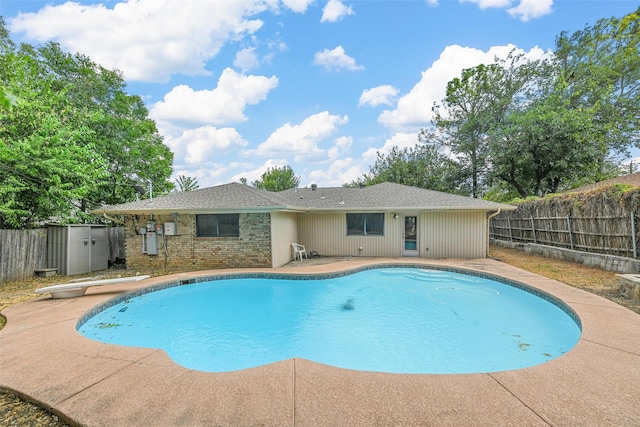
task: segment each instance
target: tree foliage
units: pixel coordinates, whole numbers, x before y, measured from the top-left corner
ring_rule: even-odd
[[[254,187],[274,192],[281,191],[297,187],[299,183],[300,178],[295,175],[291,167],[287,165],[288,166],[270,168],[261,175],[261,179],[253,182]]]
[[[176,193],[181,193],[195,190],[199,188],[198,180],[195,178],[183,175],[179,175],[175,182],[176,187],[175,190]]]
[[[0,108],[0,227],[18,228],[29,227],[50,219],[66,222],[84,222],[92,220],[88,212],[102,204],[120,203],[136,199],[133,184],[152,181],[156,192],[165,192],[174,186],[168,179],[171,174],[173,154],[164,144],[140,97],[126,94],[124,80],[119,72],[105,69],[83,55],[65,53],[56,42],[36,47],[26,44],[16,46],[12,41],[0,17],[0,86],[5,97],[9,96],[12,108]]]
[[[444,153],[440,147],[441,143],[435,133],[424,129],[419,135],[419,141],[416,146],[402,149],[394,146],[389,153],[385,155],[378,152],[375,164],[370,167],[370,171],[361,178],[346,186],[371,185],[383,182],[390,182],[439,191],[448,191],[465,193],[469,190],[460,184],[464,178],[460,173],[459,165],[451,158]],[[458,191],[452,189],[460,188]]]
[[[611,166],[617,156],[626,154],[631,146],[638,146],[640,110],[640,54],[638,50],[640,38],[640,15],[636,12],[621,19],[601,19],[596,25],[570,35],[563,33],[556,40],[557,50],[551,58],[528,63],[514,69],[513,74],[521,76],[520,81],[527,82],[512,100],[502,120],[488,132],[493,179],[509,184],[521,197],[540,196],[587,183],[609,178],[620,169]]]
[[[622,18],[603,19],[572,34],[564,32],[556,38],[556,51],[536,60],[525,60],[524,56],[512,54],[505,59],[463,70],[461,75],[448,83],[445,98],[434,106],[433,130],[421,130],[421,135],[438,135],[438,139],[427,137],[435,143],[427,149],[424,145],[406,149],[395,148],[387,155],[380,155],[368,174],[353,184],[391,181],[471,195],[475,197],[487,196],[494,200],[504,201],[514,196],[524,198],[544,195],[612,177],[622,172],[618,159],[628,155],[629,149],[640,145],[640,9]],[[452,166],[459,173],[451,174]]]
[[[510,65],[503,61],[488,65],[482,64],[463,71],[460,78],[455,78],[448,83],[445,97],[440,105],[434,105],[434,125],[446,135],[445,144],[458,161],[462,172],[466,177],[473,197],[480,197],[484,191],[488,168],[489,147],[487,134],[503,116],[511,98],[517,90],[517,86],[509,75],[509,67],[516,63],[520,57],[509,56]]]

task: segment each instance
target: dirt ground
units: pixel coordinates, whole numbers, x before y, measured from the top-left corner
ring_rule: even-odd
[[[620,296],[617,288],[618,278],[615,273],[566,261],[548,258],[543,256],[527,254],[519,250],[494,246],[490,246],[490,257],[505,263],[564,283],[577,288],[590,292],[608,299],[628,308],[640,315],[640,302],[625,298]]]
[[[640,301],[633,301],[619,296],[616,285],[618,280],[614,273],[594,268],[587,267],[565,261],[557,260],[535,255],[530,255],[518,250],[491,246],[490,251],[491,257],[510,265],[538,274],[548,277],[606,298],[626,307],[640,315]],[[64,427],[69,425],[60,419],[35,405],[7,391],[0,390],[0,426],[37,426]],[[0,330],[4,327],[6,319],[2,316],[1,312],[5,307],[37,297],[33,291],[37,288],[55,284],[68,282],[78,277],[60,276],[55,276],[47,278],[34,278],[18,282],[0,283]],[[92,278],[97,279],[128,276],[138,274],[148,274],[155,276],[175,273],[177,271],[129,271],[121,269],[110,269]]]

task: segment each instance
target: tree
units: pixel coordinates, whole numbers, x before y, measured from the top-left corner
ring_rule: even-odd
[[[103,69],[84,55],[64,53],[55,42],[38,47],[23,44],[18,47],[12,42],[0,16],[0,89],[19,100],[11,109],[0,109],[0,226],[15,228],[26,227],[54,218],[61,221],[85,222],[93,219],[87,212],[103,204],[121,203],[135,199],[133,185],[142,180],[153,182],[154,190],[160,193],[174,187],[170,180],[173,153],[164,144],[140,97],[125,93],[125,84],[119,72]]]
[[[253,186],[265,190],[274,192],[281,191],[297,187],[299,184],[299,177],[296,177],[291,167],[287,165],[288,166],[270,168],[261,175],[261,179],[253,182]]]
[[[523,199],[531,195],[540,196],[558,191],[562,185],[587,173],[598,165],[599,153],[598,146],[591,143],[583,129],[589,127],[591,116],[589,112],[566,108],[567,101],[556,95],[551,94],[521,111],[516,111],[509,115],[507,124],[494,134],[491,146],[493,170],[493,176],[511,185]]]
[[[517,88],[516,84],[509,78],[507,61],[514,65],[521,57],[510,55],[507,60],[488,65],[482,64],[475,67],[463,70],[460,78],[455,78],[447,84],[446,96],[440,105],[434,105],[433,110],[435,114],[433,121],[438,130],[446,135],[445,144],[456,158],[463,173],[468,179],[472,197],[480,197],[486,188],[486,179],[489,156],[487,134],[501,119]]]
[[[95,201],[108,204],[122,203],[135,199],[133,185],[141,181],[153,183],[154,194],[164,194],[172,189],[173,185],[169,180],[172,170],[173,154],[168,147],[163,144],[155,123],[148,116],[148,112],[140,96],[129,95],[125,91],[126,85],[119,71],[106,69],[92,62],[88,57],[78,54],[73,55],[63,52],[57,43],[49,43],[34,51],[43,74],[57,76],[53,83],[57,89],[67,88],[67,97],[70,104],[69,114],[77,121],[83,123],[95,132],[93,140],[97,154],[107,160],[110,168],[109,177],[100,188],[85,204],[89,206]]]
[[[7,110],[11,110],[17,103],[17,99],[9,92],[1,86],[0,87],[0,108]]]
[[[590,109],[592,117],[589,133],[594,142],[600,145],[601,152],[600,165],[602,170],[609,155],[619,153],[626,154],[631,146],[640,147],[640,50],[640,7],[636,11],[621,18],[600,19],[594,26],[588,26],[570,35],[563,31],[556,39],[556,50],[555,55],[558,81],[565,86],[570,109]]]
[[[187,176],[179,175],[175,182],[176,186],[175,193],[181,193],[195,190],[199,188],[199,185],[197,179]]]
[[[612,156],[627,152],[628,148],[639,143],[638,135],[640,95],[639,14],[635,12],[622,19],[601,20],[593,27],[589,27],[570,36],[563,32],[557,40],[557,51],[552,58],[524,64],[514,69],[513,73],[527,78],[519,98],[514,98],[503,120],[490,131],[490,156],[493,178],[508,184],[523,198],[532,195],[541,196],[545,194],[608,178],[619,172]]]
[[[434,105],[434,124],[443,137],[443,143],[450,151],[466,176],[474,196],[490,193],[493,199],[515,192],[522,197],[545,194],[608,178],[620,171],[615,157],[628,155],[629,147],[640,146],[640,9],[624,17],[599,20],[596,25],[571,34],[563,33],[556,39],[556,50],[554,54],[537,61],[527,61],[521,56],[511,55],[505,60],[464,70],[459,78],[454,79],[447,85],[446,98],[438,105]]]
[[[91,138],[92,133],[87,127],[77,127],[62,121],[52,112],[48,104],[40,101],[37,97],[28,97],[29,101],[23,101],[20,107],[13,110],[11,119],[0,131],[0,188],[0,228],[20,228],[29,227],[52,217],[64,222],[82,215],[78,210],[77,201],[87,197],[107,175],[107,166],[104,160],[96,156],[92,146],[85,141]],[[46,94],[50,97],[63,96],[65,94]],[[4,121],[4,117],[0,113],[0,120]]]
[[[455,161],[443,153],[440,148],[441,144],[435,132],[423,129],[419,134],[417,146],[401,149],[394,146],[386,156],[378,152],[376,161],[366,175],[346,186],[372,185],[383,182],[392,182],[422,188],[454,193],[468,194],[465,188],[460,188],[461,181],[460,169]]]

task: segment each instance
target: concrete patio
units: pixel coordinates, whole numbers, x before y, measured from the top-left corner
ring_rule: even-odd
[[[640,315],[600,297],[490,259],[468,260],[377,259],[352,258],[329,263],[299,262],[280,269],[256,270],[277,273],[314,273],[347,270],[374,263],[407,262],[461,268],[498,275],[530,285],[564,300],[582,320],[583,334],[577,346],[565,355],[544,364],[521,370],[466,375],[401,375],[344,370],[302,359],[292,359],[261,367],[228,373],[204,373],[179,367],[161,350],[115,346],[89,340],[75,331],[78,319],[94,306],[124,292],[172,280],[211,275],[241,270],[210,271],[152,278],[141,281],[91,288],[81,298],[53,299],[47,296],[6,308],[3,312],[9,322],[0,333],[0,387],[19,393],[64,416],[69,421],[86,426],[250,426],[386,426],[390,425],[479,426],[640,426]]]

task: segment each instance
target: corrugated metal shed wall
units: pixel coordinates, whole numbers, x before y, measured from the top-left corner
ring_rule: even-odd
[[[60,275],[74,275],[94,271],[103,270],[108,267],[107,248],[107,236],[105,227],[96,225],[74,225],[64,226],[48,225],[47,266],[57,268]]]

